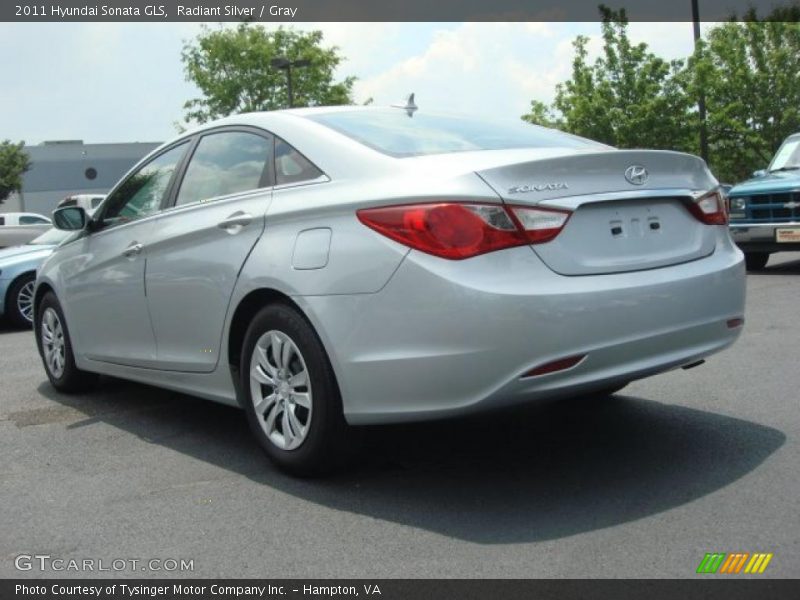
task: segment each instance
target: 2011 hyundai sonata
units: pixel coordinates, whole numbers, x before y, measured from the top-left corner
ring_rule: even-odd
[[[216,121],[167,143],[145,158],[121,180],[90,219],[76,206],[56,210],[55,224],[77,232],[42,265],[34,294],[36,337],[47,374],[57,390],[83,390],[100,373],[144,382],[243,407],[263,448],[281,467],[298,472],[317,471],[333,463],[348,440],[348,425],[431,419],[549,397],[618,389],[633,380],[697,362],[732,343],[740,333],[744,308],[744,259],[729,237],[724,198],[703,160],[668,151],[622,151],[563,133],[529,125],[428,113],[409,104],[401,108],[319,108],[239,115]]]

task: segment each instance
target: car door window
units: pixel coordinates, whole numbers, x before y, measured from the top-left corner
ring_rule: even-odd
[[[50,222],[42,217],[29,216],[21,216],[19,219],[19,225],[25,225],[46,224]]]
[[[275,138],[275,168],[276,184],[280,185],[314,180],[322,176],[322,172],[312,163],[294,148],[280,138]]]
[[[271,164],[272,140],[257,134],[238,131],[230,131],[204,135],[194,152],[186,170],[175,204],[180,205],[206,201],[210,199],[255,189],[271,184],[269,169]]]
[[[127,178],[113,193],[104,204],[104,209],[100,221],[100,228],[105,228],[146,217],[159,211],[164,197],[168,190],[169,184],[174,173],[188,147],[188,142],[169,150],[149,162]]]

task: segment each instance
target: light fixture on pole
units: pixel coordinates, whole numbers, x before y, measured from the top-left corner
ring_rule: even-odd
[[[287,86],[288,108],[292,108],[293,104],[292,71],[293,68],[298,68],[310,66],[310,60],[306,59],[300,59],[292,61],[285,57],[276,57],[270,60],[271,67],[281,70],[285,70],[287,75]]]

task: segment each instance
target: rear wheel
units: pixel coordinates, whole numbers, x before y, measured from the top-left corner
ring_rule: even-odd
[[[63,312],[57,298],[52,292],[47,292],[43,298],[38,309],[35,335],[47,375],[52,385],[59,391],[69,393],[83,391],[93,386],[98,378],[96,374],[80,370],[76,366],[70,338]]]
[[[747,270],[752,271],[756,271],[764,269],[769,259],[769,253],[763,252],[747,252],[745,255],[745,261]]]
[[[14,326],[23,328],[30,328],[33,322],[33,293],[35,281],[35,274],[30,274],[24,275],[15,280],[9,289],[6,301],[7,313],[9,319]]]
[[[348,428],[344,420],[338,387],[326,353],[315,332],[299,312],[289,306],[277,304],[262,309],[251,322],[244,339],[240,369],[241,385],[246,413],[252,430],[265,452],[280,468],[298,475],[318,475],[340,466],[348,452]]]

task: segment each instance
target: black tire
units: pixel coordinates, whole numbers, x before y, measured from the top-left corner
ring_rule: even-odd
[[[594,395],[599,396],[612,396],[616,394],[629,385],[630,382],[619,383],[602,389],[594,393]]]
[[[769,259],[769,253],[765,252],[747,252],[745,255],[745,259],[746,269],[749,271],[759,271],[765,268]]]
[[[82,392],[92,388],[96,383],[98,375],[78,369],[75,363],[71,342],[67,325],[64,315],[57,298],[53,292],[47,292],[42,299],[36,311],[35,333],[38,349],[44,365],[45,371],[51,383],[59,392],[70,393]],[[54,373],[45,356],[45,343],[42,336],[43,322],[48,313],[48,309],[54,311],[59,321],[63,340],[63,369],[61,373]]]
[[[279,468],[294,475],[307,476],[324,475],[343,466],[351,455],[353,444],[352,431],[344,420],[340,393],[329,359],[318,337],[312,327],[298,311],[288,305],[274,304],[263,308],[253,319],[248,328],[243,343],[240,368],[240,387],[245,411],[252,430],[263,450]],[[309,393],[311,409],[308,414],[305,437],[297,448],[283,449],[269,437],[266,430],[271,407],[279,401],[268,404],[261,415],[257,416],[251,388],[251,361],[260,338],[270,331],[278,332],[288,337],[302,356],[294,358],[304,362],[310,384]],[[278,392],[278,388],[268,384],[253,384],[260,387],[262,397]],[[284,412],[278,409],[275,414],[282,416]],[[297,416],[298,406],[292,409]],[[300,369],[295,366],[295,373]],[[281,422],[281,429],[286,423]]]
[[[20,308],[20,295],[24,293],[30,294],[31,304],[31,312],[32,310],[32,285],[35,280],[35,273],[30,273],[19,277],[13,282],[8,291],[6,298],[6,313],[9,320],[14,327],[21,328],[28,328],[32,327],[32,311],[29,318]]]

